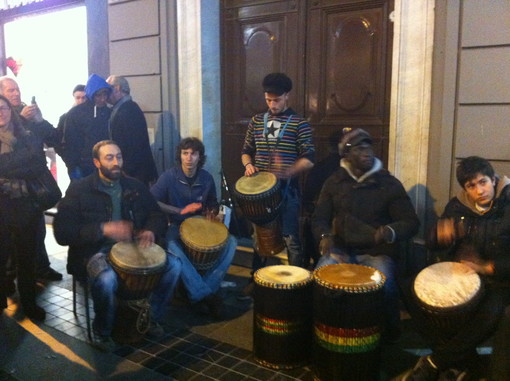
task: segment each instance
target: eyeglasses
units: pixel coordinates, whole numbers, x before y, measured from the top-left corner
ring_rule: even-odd
[[[3,106],[1,107],[0,108],[0,112],[3,112],[1,113],[11,111],[11,108],[7,106]]]

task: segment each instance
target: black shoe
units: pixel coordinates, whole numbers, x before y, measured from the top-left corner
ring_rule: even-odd
[[[103,352],[111,352],[116,349],[116,344],[110,336],[106,336],[100,335],[95,332],[94,331],[92,338],[91,345]]]
[[[401,381],[436,381],[438,377],[439,372],[437,367],[432,361],[429,356],[425,356],[420,358],[414,368],[408,372],[402,377]]]
[[[27,307],[24,306],[23,309],[26,316],[32,320],[38,321],[41,322],[45,320],[46,314],[45,310],[41,307],[38,306],[34,304],[33,306]]]
[[[59,281],[63,279],[63,275],[52,268],[48,267],[45,271],[41,272],[39,272],[36,276],[37,279],[40,280],[55,281]]]
[[[241,293],[237,296],[237,300],[242,301],[252,300],[253,299],[254,289],[255,286],[254,281],[250,281],[244,288]]]
[[[441,372],[439,376],[438,381],[460,381],[467,380],[468,376],[468,374],[466,370],[461,370],[453,368],[450,368],[445,371]]]
[[[164,329],[158,322],[152,321],[151,322],[149,328],[146,334],[148,338],[155,340],[159,339],[165,336],[166,334],[165,330]]]
[[[6,295],[9,296],[13,295],[16,291],[16,285],[13,279],[6,279]]]
[[[204,297],[203,302],[207,307],[212,317],[216,319],[220,319],[222,318],[223,306],[223,301],[221,297],[215,294],[210,294],[205,299]]]

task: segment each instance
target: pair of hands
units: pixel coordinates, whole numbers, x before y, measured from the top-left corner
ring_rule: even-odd
[[[374,236],[374,241],[376,245],[384,243],[392,242],[394,238],[391,229],[387,226],[383,225],[378,227],[375,231]],[[332,249],[334,245],[334,237],[330,235],[326,235],[321,238],[319,245],[319,250],[321,255],[330,254]]]
[[[42,113],[39,108],[37,104],[31,104],[33,105],[28,105],[24,107],[20,113],[21,116],[27,120],[37,123],[41,122],[44,120],[42,116]]]
[[[155,241],[155,237],[153,232],[148,230],[142,230],[137,233],[136,237],[133,237],[134,230],[132,222],[122,220],[124,221],[113,221],[107,222],[102,225],[102,231],[104,236],[112,239],[116,241],[130,241],[134,238],[138,241],[138,245],[142,248],[147,248],[153,245]]]

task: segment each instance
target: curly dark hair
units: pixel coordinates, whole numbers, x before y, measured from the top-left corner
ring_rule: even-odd
[[[492,166],[489,161],[483,158],[476,156],[471,156],[461,160],[457,165],[456,172],[456,176],[459,184],[463,189],[467,182],[473,179],[479,174],[490,177],[492,180],[495,176],[495,172]]]
[[[200,139],[193,137],[189,137],[182,139],[176,149],[175,156],[176,162],[180,165],[182,164],[181,157],[181,150],[191,149],[195,152],[199,152],[200,157],[198,162],[197,169],[201,169],[205,163],[206,160],[205,149],[204,145]]]

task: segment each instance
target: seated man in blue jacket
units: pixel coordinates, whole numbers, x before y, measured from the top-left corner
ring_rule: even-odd
[[[221,317],[222,301],[217,292],[234,256],[237,242],[233,236],[229,235],[225,246],[219,254],[219,258],[215,265],[204,274],[200,274],[190,261],[183,250],[182,243],[179,239],[179,227],[184,220],[195,215],[218,215],[219,205],[216,198],[216,190],[213,178],[209,172],[202,168],[206,159],[204,144],[197,138],[189,137],[182,140],[176,149],[176,160],[178,165],[163,173],[151,190],[163,211],[169,215],[170,223],[167,234],[167,248],[169,252],[179,258],[182,263],[181,278],[186,289],[190,302],[195,303],[203,300],[209,309],[213,317],[217,318]]]
[[[96,171],[83,179],[72,183],[60,203],[53,223],[55,238],[60,245],[69,245],[67,270],[71,274],[80,278],[88,277],[94,304],[95,317],[93,323],[95,345],[105,350],[112,350],[115,345],[111,338],[115,315],[115,298],[119,283],[119,279],[108,260],[108,253],[116,242],[133,240],[143,249],[163,240],[166,227],[166,218],[145,185],[137,180],[123,175],[121,171],[123,163],[121,151],[114,141],[107,140],[96,143],[93,148],[93,161]],[[148,332],[153,336],[160,336],[165,333],[160,324],[165,316],[167,306],[175,288],[181,268],[180,261],[174,257],[167,255],[166,267],[160,280],[151,296],[151,306],[153,323]]]

